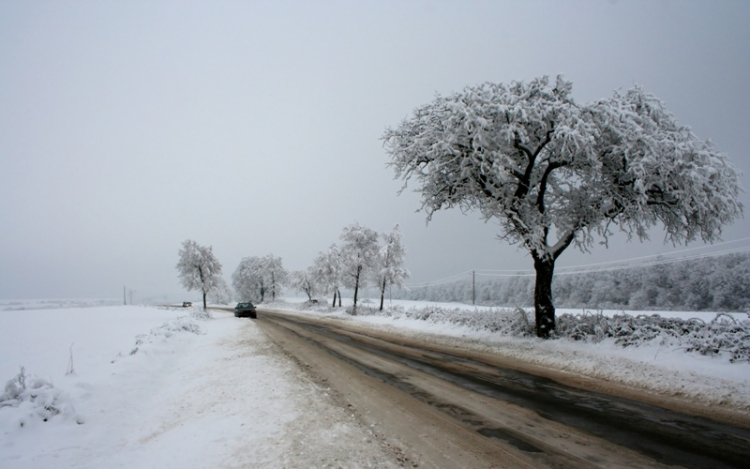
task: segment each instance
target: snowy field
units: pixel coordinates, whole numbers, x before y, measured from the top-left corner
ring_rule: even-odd
[[[235,318],[230,312],[213,312],[210,320],[191,318],[191,310],[128,306],[80,308],[0,311],[0,377],[5,384],[0,402],[0,469],[92,468],[171,468],[175,469],[251,467],[255,468],[394,467],[379,445],[348,411],[333,405],[322,390],[312,383],[263,335],[252,320]],[[22,365],[25,369],[24,386],[17,379]]]
[[[0,467],[5,469],[56,468],[87,468],[330,467],[396,467],[379,443],[349,412],[340,407],[268,341],[252,320],[234,318],[231,313],[214,311],[211,319],[200,319],[198,310],[71,303],[32,302],[17,301],[9,309],[0,301],[0,383],[5,383],[0,400]],[[301,311],[300,299],[271,305],[309,315],[334,316],[412,335],[425,335],[458,346],[487,349],[524,360],[703,402],[750,412],[750,364],[730,362],[723,356],[706,356],[659,344],[625,348],[607,340],[597,343],[505,337],[454,325],[409,319],[397,313],[390,316],[362,315],[355,318],[341,312]],[[429,305],[424,302],[392,301],[396,312]],[[468,305],[432,304],[436,307],[480,311]]]

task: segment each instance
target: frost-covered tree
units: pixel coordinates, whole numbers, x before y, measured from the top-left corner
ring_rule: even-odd
[[[206,247],[198,245],[196,241],[186,240],[179,251],[179,261],[176,267],[182,284],[188,291],[197,290],[202,292],[204,312],[206,309],[206,298],[207,294],[215,290],[223,280],[221,278],[222,268],[221,264],[213,254],[211,246]]]
[[[338,298],[338,306],[341,307],[341,298],[340,287],[342,283],[342,259],[338,247],[333,243],[326,252],[321,252],[315,260],[311,268],[314,281],[317,286],[325,293],[329,293],[333,295],[332,307],[336,307],[336,302]]]
[[[217,279],[217,286],[209,295],[212,301],[218,304],[228,304],[232,299],[232,292],[230,288],[222,276]]]
[[[354,292],[352,313],[356,314],[358,294],[359,289],[366,286],[367,278],[376,266],[379,248],[378,243],[378,235],[374,230],[355,224],[345,227],[340,237],[341,241],[342,277],[343,285],[348,288],[352,288]]]
[[[292,271],[288,277],[289,287],[295,290],[302,291],[308,296],[308,300],[312,301],[317,289],[313,273],[313,267],[308,268],[310,269],[304,270]]]
[[[263,275],[262,262],[261,258],[255,257],[245,257],[240,262],[232,275],[232,283],[239,301],[249,301],[257,303],[262,302],[264,298],[267,286]]]
[[[703,141],[676,120],[660,100],[638,88],[581,106],[571,96],[572,83],[559,76],[552,84],[546,76],[528,82],[514,82],[509,85],[486,83],[445,97],[437,96],[433,101],[416,109],[413,116],[383,134],[384,144],[397,178],[416,181],[428,219],[439,209],[458,207],[464,211],[478,210],[486,220],[498,220],[502,237],[513,244],[521,243],[531,255],[537,276],[534,295],[537,335],[546,338],[555,327],[555,312],[552,296],[552,280],[556,260],[571,244],[585,251],[592,247],[595,236],[601,236],[605,245],[613,226],[643,241],[651,227],[660,223],[666,230],[666,242],[686,243],[699,238],[710,243],[719,237],[722,226],[735,220],[742,212],[738,172],[710,142]]]
[[[264,257],[247,257],[242,259],[232,276],[232,282],[240,300],[262,303],[269,293],[274,301],[282,292],[282,285],[286,282],[288,274],[283,267],[281,258],[269,254]]]
[[[403,287],[403,282],[409,275],[408,270],[403,267],[405,259],[406,252],[402,242],[402,236],[399,229],[399,225],[395,225],[391,232],[381,234],[383,238],[383,243],[376,259],[376,268],[374,271],[374,280],[380,291],[380,305],[379,310],[383,311],[385,291],[388,287],[392,285],[399,287]]]
[[[282,258],[270,254],[262,258],[262,269],[273,301],[282,294],[282,287],[287,282],[288,272],[283,268]]]

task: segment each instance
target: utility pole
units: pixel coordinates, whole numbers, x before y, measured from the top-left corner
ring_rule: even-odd
[[[475,305],[476,296],[475,283],[475,272],[473,269],[472,274],[472,304]]]

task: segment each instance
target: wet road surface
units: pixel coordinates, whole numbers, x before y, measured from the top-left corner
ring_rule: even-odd
[[[447,467],[538,467],[640,467],[731,468],[750,467],[750,430],[680,413],[637,401],[569,386],[548,378],[501,366],[471,353],[404,339],[384,332],[353,327],[344,321],[324,321],[259,309],[259,325],[288,352],[334,387],[337,378],[346,390],[356,378],[370,380],[360,390],[351,393],[367,416],[388,437],[390,430],[377,414],[388,414],[387,403],[366,407],[378,398],[361,395],[380,391],[403,402],[403,420],[410,422],[404,435],[395,435],[396,441],[421,453],[415,460]],[[419,436],[424,428],[444,427],[433,431],[436,440],[446,438],[444,462],[430,461],[431,453],[442,451],[441,447],[420,448]],[[479,458],[465,466],[466,459],[452,457],[448,449],[451,445],[472,449],[472,457]],[[338,374],[351,374],[343,380]],[[338,362],[336,371],[329,368]]]

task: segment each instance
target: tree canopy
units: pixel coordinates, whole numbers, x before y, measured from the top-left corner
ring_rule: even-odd
[[[406,251],[403,245],[398,223],[390,232],[382,234],[384,245],[380,248],[376,263],[376,267],[373,272],[373,278],[380,291],[380,303],[379,310],[383,311],[385,291],[387,287],[394,285],[401,288],[405,279],[409,277],[409,271],[403,265],[405,261]]]
[[[203,301],[203,307],[206,311],[206,295],[225,284],[221,277],[222,271],[222,265],[214,255],[211,246],[205,247],[192,240],[187,240],[183,242],[182,247],[179,252],[179,261],[177,265],[178,274],[182,284],[188,291],[197,290],[202,291]]]
[[[647,239],[649,229],[660,223],[666,229],[666,240],[675,243],[689,242],[698,238],[708,242],[718,239],[722,226],[735,220],[742,212],[738,172],[710,142],[699,139],[689,128],[679,125],[662,101],[638,87],[583,106],[572,100],[572,83],[559,76],[551,83],[548,77],[508,84],[485,83],[445,97],[441,96],[415,110],[413,116],[385,132],[383,140],[397,178],[416,182],[428,220],[439,210],[452,207],[479,211],[485,219],[497,219],[503,239],[524,245],[532,257],[537,274],[535,302],[538,335],[547,336],[554,328],[554,308],[550,291],[555,259],[571,244],[588,251],[597,235],[606,243],[611,227],[618,227],[632,237]]]
[[[282,286],[287,280],[287,272],[283,267],[282,258],[270,254],[264,257],[246,257],[242,259],[232,276],[232,282],[239,299],[243,301],[261,302],[265,301],[266,295],[270,293],[273,300],[282,293]]]
[[[341,255],[337,246],[333,243],[327,251],[319,253],[311,268],[314,281],[321,290],[325,293],[330,293],[333,295],[332,306],[336,308],[336,301],[338,297],[339,306],[341,306],[341,295],[340,291],[342,272],[343,268]]]
[[[367,281],[376,265],[379,251],[378,240],[378,234],[373,230],[356,223],[344,228],[340,236],[341,242],[340,254],[342,267],[341,272],[343,285],[348,288],[352,288],[354,292],[352,313],[356,315],[359,288],[366,286]]]

